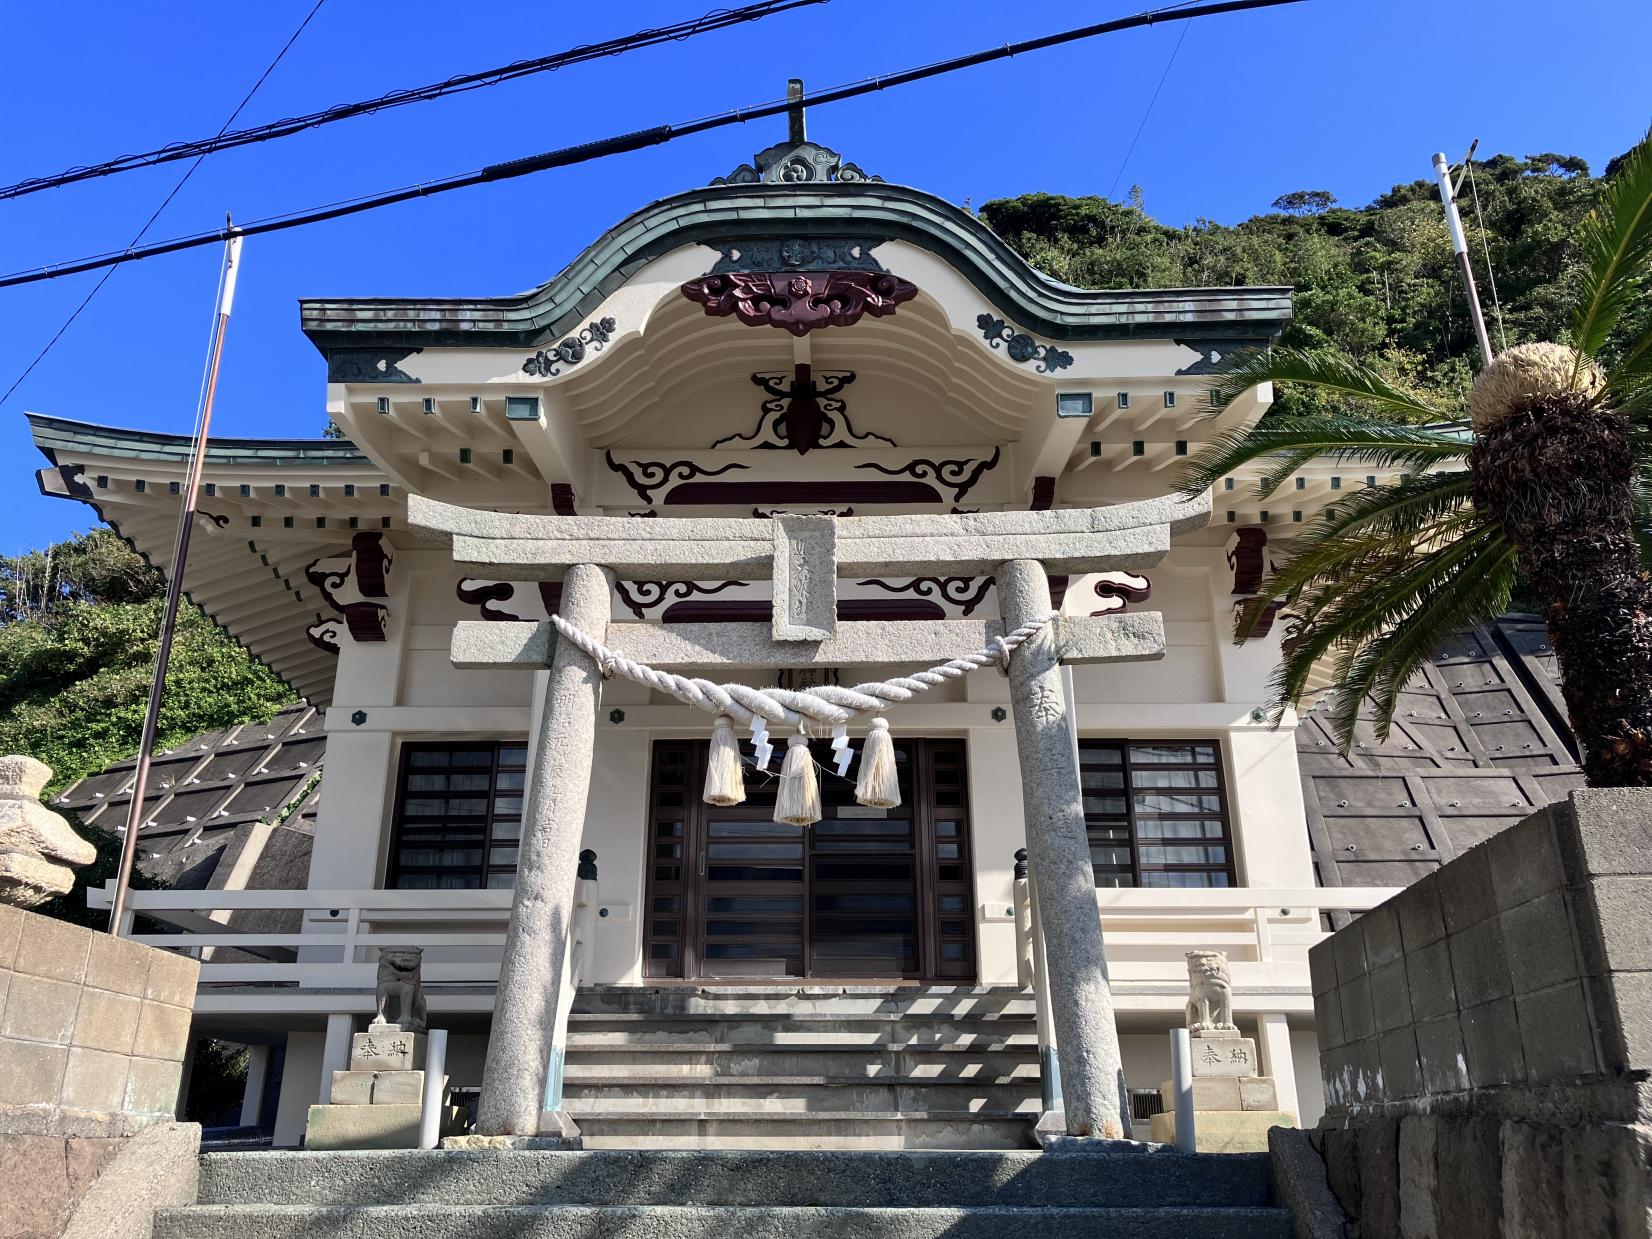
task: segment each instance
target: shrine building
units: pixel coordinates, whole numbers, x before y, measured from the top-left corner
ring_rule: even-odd
[[[480,1087],[545,697],[543,662],[460,658],[458,633],[547,631],[565,588],[561,576],[480,568],[462,549],[485,541],[430,516],[450,510],[619,520],[645,564],[691,519],[744,538],[791,515],[836,517],[835,615],[840,631],[1003,632],[992,570],[951,568],[1008,515],[1149,505],[1165,540],[1116,568],[1048,574],[1052,605],[1074,633],[1096,616],[1140,641],[1132,654],[1063,666],[1054,719],[1071,715],[1089,849],[1134,1120],[1145,1125],[1169,1068],[1168,1030],[1183,1023],[1189,949],[1228,952],[1236,1023],[1257,1045],[1280,1109],[1312,1126],[1322,1108],[1307,952],[1338,915],[1376,905],[1391,890],[1319,888],[1293,714],[1275,727],[1263,712],[1282,625],[1235,646],[1235,609],[1257,591],[1271,547],[1363,478],[1311,461],[1263,509],[1251,475],[1225,479],[1209,497],[1177,498],[1177,470],[1210,438],[1261,417],[1272,395],[1258,389],[1213,417],[1205,388],[1239,353],[1268,345],[1291,319],[1288,288],[1075,289],[1032,268],[967,209],[876,176],[805,138],[795,117],[792,135],[723,178],[642,206],[530,292],[465,299],[305,299],[298,324],[327,362],[327,407],[344,440],[215,439],[185,586],[193,601],[304,698],[327,753],[306,880],[221,862],[209,888],[135,892],[133,908],[202,958],[196,1032],[256,1047],[247,1109],[289,1147],[373,1008],[377,947],[420,945],[431,1024],[451,1030],[448,1070],[459,1096]],[[988,665],[889,710],[901,803],[861,805],[825,730],[815,735],[822,819],[807,827],[773,821],[784,735],[762,770],[745,727],[745,802],[721,807],[702,800],[712,719],[704,711],[617,674],[600,684],[569,969],[580,987],[556,1046],[563,1102],[591,1145],[869,1147],[1023,1145],[1049,1095],[1047,1031],[1032,998],[1023,794],[1010,679]],[[163,570],[169,560],[188,439],[32,415],[45,492],[85,503]],[[668,652],[678,670],[741,625],[768,632],[780,569],[613,576],[607,643],[623,655]],[[959,529],[955,557],[893,573],[857,567],[856,520],[887,516]],[[760,687],[850,686],[926,667],[829,662],[829,640],[791,665],[702,666],[695,674]],[[201,777],[196,754],[157,755],[153,794],[177,803]],[[208,848],[232,810],[202,808],[165,846]]]

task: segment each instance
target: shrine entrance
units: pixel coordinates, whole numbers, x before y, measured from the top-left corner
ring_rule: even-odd
[[[685,740],[657,741],[653,751],[644,976],[693,980],[849,980],[972,981],[976,965],[964,740],[899,740],[895,746],[902,805],[875,810],[855,803],[853,780],[824,776],[821,781],[822,819],[807,828],[773,821],[778,779],[748,778],[746,803],[728,807],[706,805],[697,792],[705,777],[708,744]],[[816,761],[829,768],[832,754],[825,741],[811,746]]]

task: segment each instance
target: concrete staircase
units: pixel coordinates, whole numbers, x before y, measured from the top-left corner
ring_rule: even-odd
[[[1032,998],[1019,989],[985,987],[771,986],[722,988],[608,987],[583,990],[570,1021],[565,1088],[566,1108],[582,1130],[585,1148],[846,1150],[1029,1148],[1041,1088]]]
[[[1187,1155],[1163,1151],[1092,1156],[1021,1151],[925,1152],[609,1151],[591,1152],[489,1152],[229,1153],[202,1156],[199,1204],[157,1213],[153,1239],[740,1239],[801,1239],[806,1236],[843,1236],[855,1239],[1285,1239],[1292,1239],[1290,1215],[1275,1204],[1266,1155]]]

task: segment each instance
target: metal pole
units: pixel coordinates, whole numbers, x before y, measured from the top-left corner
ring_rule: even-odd
[[[130,806],[109,921],[109,932],[116,937],[130,931],[123,922],[158,722],[196,508],[207,439],[225,336],[234,295],[242,241],[240,233],[233,233],[226,242],[223,281],[213,337],[202,409],[193,446],[188,478],[182,494],[182,503],[160,632],[156,662],[143,725]]]
[[[448,1038],[448,1029],[429,1029],[427,1036],[426,1058],[421,1110],[419,1148],[434,1149],[438,1147],[444,1114],[445,1078],[445,1056]]]
[[[1450,167],[1443,152],[1433,155],[1433,163],[1440,186],[1441,198],[1455,256],[1464,287],[1470,315],[1482,356],[1482,368],[1490,364],[1494,356],[1478,295],[1462,224],[1455,200],[1455,187],[1452,181]]]
[[[1175,1129],[1175,1145],[1180,1152],[1196,1152],[1196,1143],[1190,1039],[1189,1029],[1175,1027],[1170,1033],[1172,1066],[1171,1079],[1174,1107]]]

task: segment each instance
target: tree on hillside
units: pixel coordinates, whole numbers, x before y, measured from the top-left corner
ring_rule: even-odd
[[[1276,210],[1228,227],[1205,220],[1177,229],[1158,223],[1140,208],[1099,198],[1033,194],[983,203],[980,217],[1034,265],[1069,283],[1090,288],[1250,285],[1293,285],[1297,310],[1280,343],[1289,348],[1334,348],[1418,392],[1430,405],[1453,406],[1467,398],[1469,374],[1461,359],[1472,354],[1475,342],[1439,208],[1437,182],[1424,178],[1397,185],[1365,208],[1351,209],[1317,197],[1326,191],[1295,191],[1276,200]],[[1474,165],[1480,212],[1467,208],[1467,229],[1477,268],[1484,269],[1482,241],[1489,247],[1508,343],[1555,339],[1564,331],[1582,270],[1577,231],[1604,184],[1576,157],[1543,152],[1523,159],[1502,154]],[[1300,386],[1282,393],[1275,415],[1345,412],[1347,402],[1331,392]]]
[[[53,767],[56,788],[136,752],[155,655],[164,589],[162,577],[110,530],[102,527],[40,551],[0,559],[0,752],[25,752]],[[194,605],[186,602],[180,610],[159,731],[160,744],[167,746],[209,729],[265,718],[293,699],[293,693]]]
[[[1265,463],[1264,499],[1314,457],[1328,456],[1373,470],[1404,469],[1401,480],[1342,498],[1296,539],[1239,618],[1236,638],[1246,639],[1269,600],[1284,599],[1288,615],[1283,663],[1274,683],[1276,708],[1302,703],[1313,675],[1327,667],[1336,691],[1326,710],[1337,736],[1348,745],[1362,705],[1370,703],[1385,734],[1406,683],[1453,632],[1504,611],[1519,578],[1540,602],[1562,673],[1564,698],[1584,753],[1583,771],[1594,786],[1652,786],[1652,593],[1636,534],[1647,528],[1646,485],[1652,473],[1652,335],[1645,280],[1652,274],[1652,139],[1651,135],[1619,164],[1571,242],[1585,259],[1573,283],[1568,343],[1522,343],[1502,353],[1477,377],[1465,406],[1473,433],[1394,424],[1461,418],[1465,408],[1424,401],[1366,363],[1329,348],[1281,348],[1255,357],[1218,381],[1211,395],[1218,407],[1262,381],[1301,386],[1351,404],[1366,416],[1281,416],[1219,437],[1189,465],[1181,484],[1195,493],[1254,461]]]

